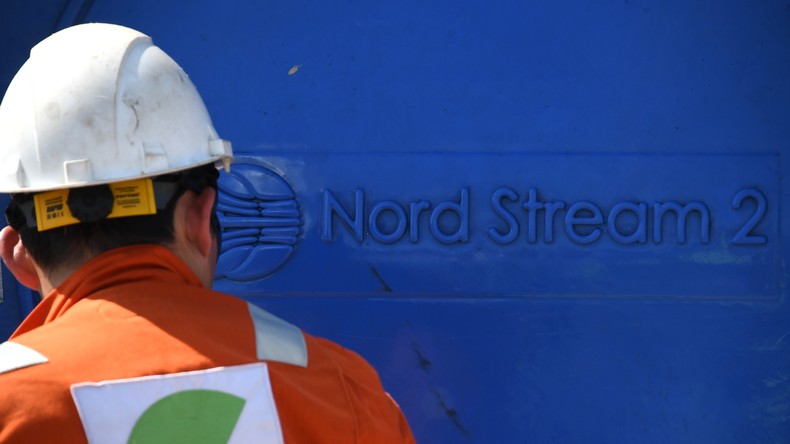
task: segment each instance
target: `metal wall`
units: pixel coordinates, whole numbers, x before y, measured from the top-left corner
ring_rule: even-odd
[[[362,354],[379,370],[384,384],[402,406],[420,443],[701,443],[790,442],[790,309],[787,304],[788,217],[781,208],[790,191],[782,173],[790,168],[790,5],[780,1],[471,1],[337,2],[305,1],[92,1],[39,4],[36,14],[1,15],[2,29],[37,41],[36,28],[51,30],[79,21],[103,21],[129,25],[148,34],[184,67],[203,95],[220,135],[233,141],[238,158],[232,174],[223,177],[220,209],[225,234],[216,287],[250,300],[316,334],[330,338]],[[18,69],[27,51],[5,41],[3,47],[3,76]],[[7,292],[0,308],[4,331],[10,332],[21,310]]]

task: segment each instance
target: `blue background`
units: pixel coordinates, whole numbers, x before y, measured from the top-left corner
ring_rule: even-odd
[[[338,176],[369,190],[394,188],[393,181],[371,182],[377,171],[398,171],[403,165],[336,163],[339,152],[361,158],[382,153],[429,153],[452,160],[467,152],[521,159],[535,153],[611,156],[613,165],[625,154],[641,154],[640,172],[664,164],[653,177],[622,172],[620,189],[606,196],[625,200],[634,186],[658,195],[668,184],[683,190],[684,176],[672,174],[673,154],[777,156],[773,174],[745,170],[734,179],[725,172],[738,167],[737,161],[699,175],[710,180],[703,197],[729,185],[735,190],[762,183],[769,200],[769,245],[779,256],[773,297],[765,299],[687,298],[681,290],[666,297],[647,297],[645,293],[608,297],[595,280],[585,281],[569,266],[569,277],[575,286],[591,288],[585,297],[561,297],[537,291],[525,298],[482,290],[457,294],[454,264],[470,257],[449,246],[437,254],[415,247],[413,260],[432,263],[444,291],[430,294],[388,292],[376,286],[367,269],[353,275],[325,273],[327,264],[351,264],[362,254],[369,260],[386,260],[392,252],[382,245],[348,243],[342,250],[313,241],[319,234],[309,220],[291,261],[269,279],[246,285],[239,293],[310,332],[336,340],[366,357],[380,372],[384,384],[401,405],[419,442],[676,443],[781,443],[790,441],[790,310],[787,304],[787,234],[790,221],[781,207],[789,191],[782,171],[790,171],[790,4],[784,1],[473,1],[331,2],[309,1],[168,1],[9,1],[0,6],[0,84],[4,88],[35,42],[57,29],[77,22],[108,21],[141,29],[185,68],[202,94],[220,135],[233,141],[237,153],[266,160],[269,153],[288,153],[274,167],[287,178],[304,173],[298,159],[317,159],[342,169],[304,183],[332,185]],[[10,334],[29,303],[4,272],[0,320],[3,336]],[[433,181],[457,192],[458,174],[439,160],[430,165]],[[524,288],[525,277],[540,283],[527,266],[498,280],[495,287]],[[578,170],[569,169],[567,189],[552,188],[561,199],[581,200]],[[392,290],[415,280],[405,265],[387,281]],[[592,247],[592,256],[602,260],[624,260],[623,251]],[[669,259],[653,271],[670,276],[684,265]],[[321,190],[296,187],[297,199],[316,199]],[[591,250],[568,250],[570,265]],[[736,268],[743,282],[756,278],[748,268]],[[448,191],[436,192],[427,198],[448,199]],[[710,288],[691,277],[688,287]],[[634,287],[634,275],[617,276]],[[302,278],[290,287],[284,275]],[[507,264],[518,270],[522,255]],[[315,274],[338,280],[309,280]],[[607,183],[607,168],[596,172]]]

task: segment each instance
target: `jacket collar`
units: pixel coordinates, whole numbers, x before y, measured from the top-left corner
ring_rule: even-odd
[[[61,316],[82,299],[103,289],[128,283],[144,280],[151,282],[179,282],[190,286],[202,287],[199,278],[181,259],[165,247],[154,244],[141,244],[113,249],[94,257],[77,270],[46,296],[21,324],[10,338],[13,338],[40,326],[53,321]]]

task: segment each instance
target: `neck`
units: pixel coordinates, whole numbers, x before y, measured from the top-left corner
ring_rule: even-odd
[[[67,266],[61,266],[55,269],[49,270],[43,270],[37,266],[35,266],[39,281],[39,292],[43,297],[50,293],[87,261],[82,260],[80,261],[73,261]]]
[[[76,271],[95,256],[79,259],[73,259],[68,263],[52,269],[44,270],[34,263],[35,268],[39,283],[39,292],[42,296],[46,296],[59,286]],[[216,259],[212,261],[200,260],[200,257],[190,250],[182,245],[174,244],[162,245],[169,250],[182,260],[198,277],[202,285],[206,288],[211,288],[213,282],[214,266]],[[212,257],[216,257],[216,252],[212,249]]]

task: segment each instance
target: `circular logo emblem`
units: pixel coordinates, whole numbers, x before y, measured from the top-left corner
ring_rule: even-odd
[[[215,278],[244,282],[261,279],[273,273],[289,259],[295,248],[301,229],[301,214],[293,190],[279,174],[250,158],[236,159],[229,174],[221,174],[219,181],[219,197],[217,211],[222,231],[222,245]]]

